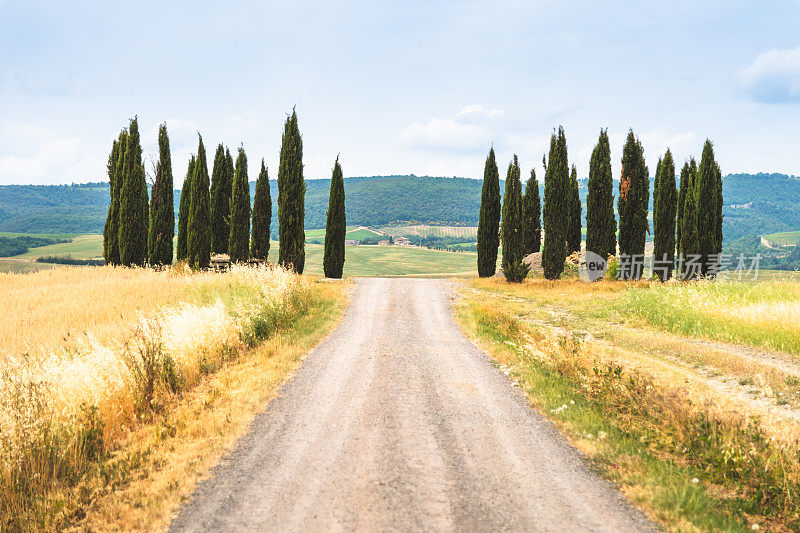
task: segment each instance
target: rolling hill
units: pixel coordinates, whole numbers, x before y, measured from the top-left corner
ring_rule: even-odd
[[[345,179],[348,224],[375,227],[395,225],[399,222],[453,226],[477,226],[482,181],[469,179],[406,175],[393,176],[352,177]],[[103,182],[60,186],[38,186],[28,185],[0,186],[0,231],[33,234],[67,234],[98,233],[102,231],[109,199],[108,185]],[[800,178],[781,174],[761,174],[730,174],[724,178],[725,217],[724,230],[726,242],[772,233],[800,230]],[[306,198],[306,228],[324,228],[330,180],[308,180]],[[274,216],[276,212],[277,183],[271,180]],[[586,181],[582,180],[580,190],[585,210]],[[180,192],[175,192],[176,211]],[[273,231],[278,229],[273,217]],[[251,198],[255,186],[251,182]]]

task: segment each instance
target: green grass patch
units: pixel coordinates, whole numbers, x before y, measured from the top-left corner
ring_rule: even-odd
[[[71,242],[54,244],[30,249],[29,251],[18,257],[31,258],[35,258],[49,256],[54,256],[69,255],[75,258],[86,259],[103,257],[103,236],[98,234],[76,235]]]

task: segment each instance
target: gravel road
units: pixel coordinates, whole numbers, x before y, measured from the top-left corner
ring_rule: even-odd
[[[173,531],[265,530],[270,531],[413,530],[639,531],[653,529],[644,516],[625,502],[612,485],[596,476],[541,415],[532,410],[520,392],[459,330],[451,314],[452,285],[447,280],[419,279],[358,279],[349,308],[340,326],[316,349],[232,451],[200,485],[169,527]]]

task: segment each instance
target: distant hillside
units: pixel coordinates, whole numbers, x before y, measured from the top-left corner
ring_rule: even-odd
[[[345,179],[347,219],[349,225],[384,226],[399,221],[464,226],[477,226],[482,182],[477,179],[407,176],[354,177]],[[0,232],[49,234],[58,233],[98,233],[102,231],[109,199],[108,185],[103,183],[66,186],[0,186]],[[782,174],[731,174],[724,178],[725,219],[724,228],[726,241],[730,242],[745,237],[785,231],[800,230],[800,179]],[[307,180],[306,228],[324,228],[330,180]],[[274,216],[277,211],[277,183],[271,179]],[[586,182],[582,181],[580,189],[585,211]],[[176,211],[180,192],[175,192]],[[251,183],[251,198],[255,184]]]

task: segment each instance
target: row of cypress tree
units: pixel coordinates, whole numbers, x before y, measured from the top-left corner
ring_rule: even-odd
[[[227,253],[233,263],[251,259],[266,260],[269,252],[272,205],[268,174],[263,158],[251,209],[246,153],[243,147],[239,148],[235,164],[229,150],[221,144],[217,147],[210,181],[203,138],[199,136],[197,155],[191,156],[181,192],[179,206],[176,256],[178,261],[185,261],[194,269],[208,268],[213,253]],[[165,123],[159,127],[159,153],[149,206],[139,135],[138,118],[134,118],[113,143],[108,163],[111,199],[104,229],[104,257],[107,264],[130,266],[164,266],[172,263],[175,222],[173,203],[173,180],[169,141]],[[305,185],[303,177],[302,144],[296,111],[286,120],[282,142],[278,179],[279,263],[300,273],[304,267],[304,205]],[[344,263],[344,246],[346,226],[342,169],[337,158],[333,173],[326,239],[324,267],[327,277],[341,277]]]
[[[521,257],[539,251],[543,229],[542,266],[545,279],[557,279],[563,272],[566,256],[581,249],[581,206],[576,166],[568,166],[566,138],[563,127],[552,134],[548,157],[544,158],[545,178],[541,225],[539,220],[540,205],[538,181],[533,169],[523,197],[519,200],[519,167],[516,154],[509,166],[502,210],[502,230],[498,173],[493,147],[486,160],[478,230],[478,270],[481,277],[494,276],[501,233],[503,252],[502,270],[508,281],[521,281],[527,274]],[[720,168],[715,160],[712,143],[707,140],[704,146],[700,166],[692,158],[682,167],[679,192],[676,185],[674,160],[669,148],[657,163],[653,199],[654,272],[663,282],[671,277],[675,266],[677,251],[681,278],[687,279],[714,274],[719,265],[719,255],[722,250],[722,181]],[[610,146],[607,130],[602,129],[591,156],[588,183],[586,223],[586,250],[605,258],[619,253],[621,278],[640,279],[643,273],[646,236],[650,231],[648,219],[650,182],[641,141],[629,130],[623,152],[617,209],[619,216],[619,227],[615,218]],[[517,224],[517,209],[521,210],[521,222]]]

